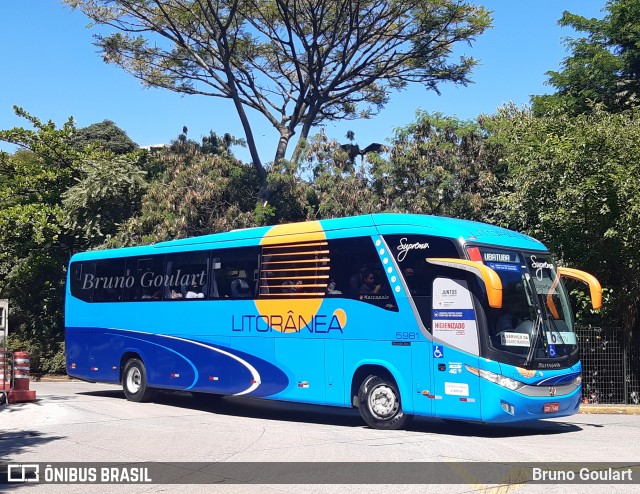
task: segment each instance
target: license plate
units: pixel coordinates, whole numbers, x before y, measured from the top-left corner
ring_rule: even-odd
[[[545,403],[544,406],[544,413],[551,413],[558,412],[559,410],[559,403],[555,402],[553,403]]]

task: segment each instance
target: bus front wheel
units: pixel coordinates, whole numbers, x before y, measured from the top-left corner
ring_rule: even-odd
[[[122,383],[125,396],[129,401],[138,402],[145,402],[151,400],[156,391],[148,386],[147,381],[146,369],[142,361],[136,358],[132,358],[127,361],[124,368]]]
[[[399,429],[406,425],[410,417],[404,413],[401,406],[400,397],[397,387],[393,381],[388,379],[373,375],[369,375],[363,382],[360,387],[358,395],[359,407],[360,414],[365,422],[372,428],[391,430]]]

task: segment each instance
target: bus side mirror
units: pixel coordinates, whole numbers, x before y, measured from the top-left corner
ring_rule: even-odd
[[[431,264],[467,271],[472,273],[481,279],[486,289],[489,306],[493,308],[502,308],[502,284],[499,275],[492,269],[485,265],[478,262],[461,259],[449,258],[426,258],[426,261]]]
[[[561,276],[585,282],[589,287],[593,310],[599,310],[602,306],[602,288],[598,280],[592,275],[583,271],[571,268],[562,267],[558,267],[556,272]]]

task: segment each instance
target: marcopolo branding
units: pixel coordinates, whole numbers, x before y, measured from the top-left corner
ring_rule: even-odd
[[[173,274],[168,275],[160,274],[156,274],[152,271],[146,272],[138,278],[131,275],[125,276],[96,276],[92,274],[85,274],[82,283],[82,290],[95,289],[113,289],[138,287],[149,288],[169,287],[178,285],[183,286],[189,286],[195,284],[199,286],[204,286],[206,279],[206,270],[196,274],[190,273],[184,273],[179,269]]]
[[[562,364],[558,363],[538,363],[538,368],[544,369],[547,368],[560,368]]]

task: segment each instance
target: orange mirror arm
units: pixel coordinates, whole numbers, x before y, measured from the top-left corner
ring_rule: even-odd
[[[581,281],[585,283],[589,286],[593,310],[599,310],[602,306],[602,288],[598,280],[592,275],[583,271],[571,268],[559,267],[557,269],[559,275]]]
[[[485,265],[475,261],[451,258],[426,258],[426,261],[431,264],[463,270],[470,272],[480,278],[484,284],[486,288],[489,306],[493,308],[502,308],[502,284],[499,275],[492,269]]]

